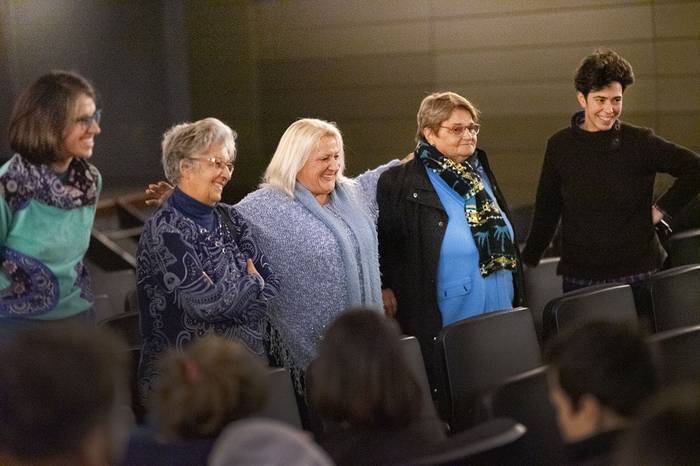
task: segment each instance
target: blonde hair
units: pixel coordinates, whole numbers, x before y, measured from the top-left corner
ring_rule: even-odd
[[[340,151],[339,164],[339,169],[336,179],[337,183],[347,182],[347,178],[343,174],[345,166],[345,158],[342,135],[334,123],[318,119],[303,118],[292,123],[282,135],[275,152],[264,174],[262,184],[274,187],[293,197],[298,173],[306,163],[311,153],[317,150],[323,137],[332,137],[336,139]]]
[[[435,132],[437,132],[441,123],[449,118],[455,108],[463,108],[470,113],[475,123],[479,123],[479,118],[480,112],[471,102],[464,97],[451,91],[433,93],[424,98],[420,105],[417,115],[417,125],[416,142],[424,141],[425,137],[422,130],[429,128]]]
[[[226,425],[233,421],[247,417],[259,411],[267,398],[267,380],[264,366],[242,343],[216,336],[208,336],[197,340],[180,352],[172,349],[160,362],[161,373],[152,402],[161,431],[166,435],[187,438],[209,438],[217,436]]]
[[[175,125],[164,133],[162,144],[162,163],[166,178],[173,186],[180,181],[180,161],[185,160],[207,150],[214,144],[223,144],[231,162],[235,161],[236,151],[236,140],[237,134],[228,126],[218,119],[210,117],[194,122],[188,122]]]

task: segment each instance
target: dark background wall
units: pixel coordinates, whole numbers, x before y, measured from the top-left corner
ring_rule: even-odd
[[[624,119],[654,128],[661,135],[700,151],[700,1],[568,0],[493,1],[489,0],[198,0],[90,0],[0,0],[0,125],[6,127],[11,105],[18,91],[38,75],[53,67],[76,69],[94,81],[100,92],[105,115],[94,161],[104,173],[106,194],[141,189],[146,181],[161,177],[158,154],[161,132],[175,122],[208,116],[220,117],[238,131],[240,148],[236,174],[226,194],[233,201],[255,186],[284,129],[297,117],[312,116],[336,121],[344,134],[351,175],[412,150],[417,106],[430,91],[451,89],[466,95],[482,110],[484,127],[478,141],[490,154],[499,180],[514,207],[533,201],[546,138],[568,122],[577,105],[571,79],[579,60],[598,46],[614,47],[633,63],[638,82],[625,93]],[[5,132],[0,134],[3,152],[8,151]]]

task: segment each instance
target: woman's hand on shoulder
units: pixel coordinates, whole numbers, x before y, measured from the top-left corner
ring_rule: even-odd
[[[405,164],[414,159],[414,153],[412,152],[408,154],[404,157],[404,158],[400,160],[401,164]]]
[[[168,183],[164,181],[160,181],[154,184],[149,184],[145,192],[145,201],[146,205],[153,205],[158,206],[162,204],[173,193],[174,187]]]
[[[397,310],[397,303],[393,289],[389,288],[383,288],[382,291],[382,297],[385,315],[388,317],[393,318],[396,316]]]
[[[259,275],[259,274],[252,260],[253,259],[248,258],[246,262],[246,264],[247,272],[252,275],[252,274],[256,274]]]

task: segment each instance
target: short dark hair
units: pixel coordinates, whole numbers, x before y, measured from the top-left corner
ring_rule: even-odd
[[[265,367],[242,343],[216,336],[207,336],[193,342],[182,351],[171,349],[159,363],[161,374],[151,401],[156,415],[156,421],[163,434],[173,437],[192,438],[214,438],[231,422],[247,417],[260,410],[267,398],[268,391]]]
[[[623,91],[630,85],[634,83],[634,76],[631,64],[616,52],[609,49],[602,48],[596,50],[594,53],[584,58],[578,68],[574,81],[576,89],[586,97],[590,92],[599,90],[607,86],[613,82],[620,82]]]
[[[700,453],[700,444],[697,440],[697,436],[700,431],[700,385],[692,384],[672,387],[658,396],[641,412],[639,417],[624,437],[618,450],[618,457],[615,464],[622,466],[671,466],[697,464]]]
[[[48,164],[62,160],[61,153],[65,132],[71,122],[78,97],[83,94],[95,100],[96,96],[93,86],[84,78],[72,72],[56,70],[42,76],[22,92],[15,104],[10,120],[9,131],[9,139],[12,150],[20,154],[34,164]]]
[[[99,426],[114,427],[118,404],[128,405],[128,393],[126,387],[126,360],[121,356],[123,347],[114,336],[102,330],[55,326],[50,328],[24,330],[0,344],[0,451],[23,461],[31,462],[53,457],[77,454],[89,434]]]
[[[376,311],[359,309],[346,312],[336,319],[325,335],[319,350],[319,357],[311,366],[311,391],[312,407],[318,411],[322,418],[337,422],[346,422],[355,426],[396,427],[415,420],[421,413],[421,389],[400,347],[400,334],[397,324]]]
[[[545,360],[558,376],[559,385],[577,408],[581,396],[587,394],[594,395],[603,405],[613,410],[622,417],[632,417],[647,398],[654,393],[658,382],[657,372],[651,351],[639,332],[626,323],[599,321],[585,324],[558,335],[552,342],[545,353]]]

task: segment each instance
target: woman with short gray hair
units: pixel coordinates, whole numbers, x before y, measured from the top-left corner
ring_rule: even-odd
[[[155,360],[170,347],[181,349],[193,339],[210,334],[239,339],[254,353],[264,356],[263,339],[264,324],[270,300],[277,294],[277,282],[264,255],[255,243],[248,224],[232,206],[220,203],[223,189],[231,178],[236,152],[234,131],[214,117],[195,122],[176,125],[165,133],[162,145],[162,162],[167,179],[176,186],[173,193],[145,224],[139,243],[137,263],[137,285],[142,335],[142,356],[139,368],[139,386],[143,399],[147,398],[157,377]]]

